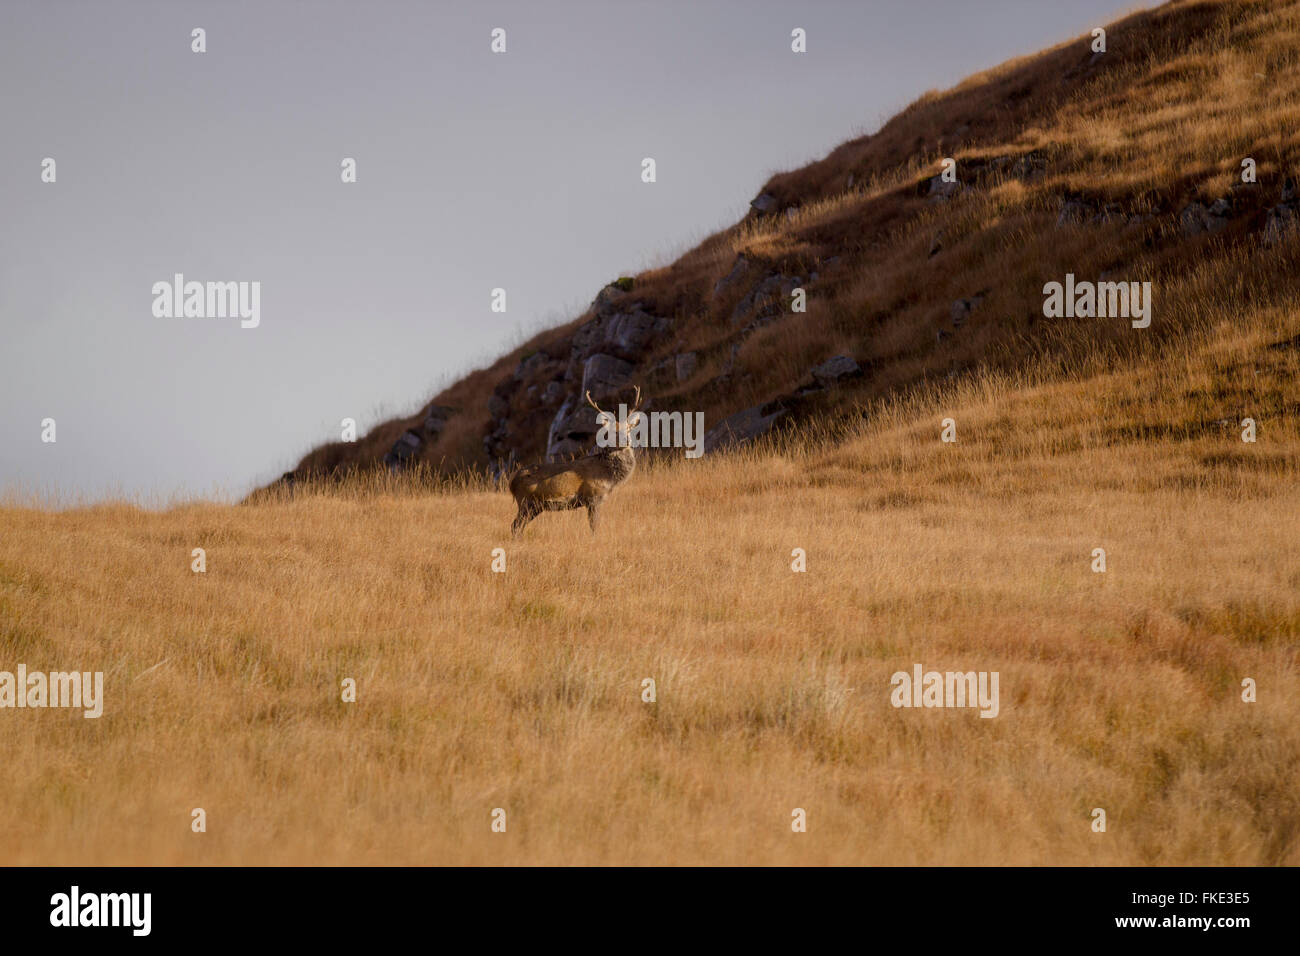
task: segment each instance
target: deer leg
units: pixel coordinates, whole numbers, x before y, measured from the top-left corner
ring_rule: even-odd
[[[595,534],[597,530],[599,522],[599,512],[601,501],[600,499],[593,499],[587,503],[587,508],[590,527],[593,534]]]
[[[538,513],[535,508],[520,502],[517,515],[511,525],[512,537],[519,537],[527,523],[533,519]]]

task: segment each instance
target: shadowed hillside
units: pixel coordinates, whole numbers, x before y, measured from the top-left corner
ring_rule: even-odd
[[[1298,202],[1291,182],[1300,112],[1300,6],[1253,0],[1199,0],[1137,14],[1107,27],[1107,52],[1094,54],[1087,36],[970,78],[951,91],[927,94],[875,133],[846,143],[819,162],[774,177],[761,188],[746,219],[706,240],[668,267],[629,277],[601,291],[588,311],[456,382],[413,417],[385,422],[354,443],[333,443],[313,450],[291,474],[295,480],[381,466],[449,474],[510,461],[571,454],[589,447],[597,427],[583,391],[614,403],[641,383],[654,409],[704,412],[713,448],[831,410],[838,411],[934,380],[1055,362],[1063,371],[1089,355],[1152,361],[1207,311],[1224,317],[1293,300]],[[1044,318],[1042,288],[1070,273],[1089,280],[1152,281],[1156,293],[1153,322],[1141,331],[1121,321]],[[939,177],[946,156],[955,160],[956,183]],[[1242,183],[1242,161],[1254,160],[1257,182]],[[795,289],[806,291],[806,312],[791,311]]]

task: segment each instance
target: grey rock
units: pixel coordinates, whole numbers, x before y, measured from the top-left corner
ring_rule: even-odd
[[[432,437],[437,436],[443,429],[455,410],[449,407],[435,404],[429,406],[426,410],[423,425],[426,434]]]
[[[666,375],[670,373],[675,375],[675,359],[672,355],[658,360],[645,371],[644,378],[648,380],[658,380],[660,376]]]
[[[413,430],[408,430],[403,433],[385,456],[383,460],[391,471],[396,471],[406,466],[409,462],[418,452],[424,443],[423,437]]]
[[[547,363],[548,359],[544,352],[537,351],[521,359],[514,373],[514,377],[518,380],[523,380],[529,377],[536,371]]]
[[[1300,203],[1291,202],[1281,204],[1268,210],[1262,240],[1267,245],[1274,245],[1284,241],[1295,235],[1300,225]]]
[[[580,326],[574,333],[570,343],[570,351],[564,373],[564,379],[572,384],[585,374],[585,365],[595,354],[614,353],[612,357],[637,362],[648,347],[672,329],[673,319],[654,315],[644,310],[642,302],[634,302],[622,310],[599,315]]]
[[[488,400],[488,409],[489,417],[494,420],[503,419],[507,416],[509,409],[509,403],[507,398],[498,393],[494,393]]]
[[[972,297],[955,300],[950,307],[950,317],[953,327],[962,327],[970,313],[983,301],[983,295],[977,295]]]
[[[607,316],[598,316],[585,323],[574,332],[571,342],[571,354],[580,360],[585,358],[591,351],[603,341],[605,330],[609,320]]]
[[[548,431],[547,456],[560,456],[583,452],[588,448],[599,430],[595,410],[585,402],[585,398],[578,395],[569,395],[556,414]]]
[[[602,288],[597,294],[592,303],[592,308],[599,312],[607,308],[622,297],[627,294],[616,285],[611,283]]]
[[[738,254],[730,272],[715,283],[714,292],[715,296],[722,294],[726,289],[740,281],[748,270],[750,263],[743,254]]]
[[[1116,223],[1125,223],[1127,218],[1123,211],[1122,207],[1114,203],[1108,203],[1095,215],[1089,220],[1091,224],[1098,225],[1102,225]]]
[[[1210,206],[1195,201],[1188,204],[1179,214],[1180,229],[1184,236],[1194,236],[1203,232],[1216,233],[1228,226],[1228,219],[1223,215],[1219,214],[1214,211],[1223,200],[1218,200],[1214,205]],[[1229,208],[1228,204],[1224,203],[1225,207]]]
[[[1185,236],[1193,235],[1204,230],[1205,226],[1205,220],[1208,215],[1208,210],[1201,202],[1191,202],[1179,212],[1180,229]]]
[[[812,378],[819,384],[824,387],[861,374],[861,370],[857,362],[848,355],[838,355],[814,367],[811,371]]]
[[[1090,219],[1096,212],[1095,206],[1085,201],[1078,199],[1067,199],[1063,203],[1056,222],[1057,228],[1081,224]]]
[[[927,193],[932,202],[946,201],[960,191],[962,184],[958,181],[947,182],[943,180],[942,174],[929,178]]]
[[[1046,157],[1041,153],[1034,151],[1016,158],[1011,167],[1011,172],[1013,176],[1026,181],[1033,181],[1041,178],[1046,175],[1047,165]]]
[[[558,381],[552,381],[546,385],[542,393],[542,403],[546,405],[551,405],[558,401],[563,394],[564,390],[563,384]]]
[[[780,318],[782,314],[779,309],[772,307],[766,307],[757,316],[741,329],[740,335],[746,338],[753,333]]]
[[[787,409],[778,401],[746,409],[725,419],[704,435],[704,447],[706,452],[719,450],[748,442],[768,432],[787,413]]]
[[[606,344],[626,353],[639,353],[659,335],[669,328],[669,321],[641,310],[637,311],[612,315],[605,330],[604,340]]]
[[[580,394],[590,391],[595,398],[616,390],[630,382],[635,371],[635,366],[631,363],[604,353],[598,353],[589,357],[584,364]]]
[[[764,319],[775,318],[784,312],[784,302],[802,282],[802,278],[773,273],[767,276],[744,297],[733,310],[731,317],[732,324],[738,324],[752,314]]]
[[[755,211],[761,214],[765,214],[774,210],[777,205],[776,197],[768,193],[762,193],[750,202],[751,208]]]

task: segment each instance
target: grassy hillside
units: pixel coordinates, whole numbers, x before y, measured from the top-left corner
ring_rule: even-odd
[[[14,507],[0,511],[0,644],[6,664],[107,671],[107,704],[99,721],[64,711],[7,711],[0,742],[12,772],[0,777],[0,842],[6,863],[595,863],[927,863],[1300,864],[1300,534],[1300,428],[1279,404],[1296,395],[1300,308],[1197,324],[1163,365],[1080,366],[1063,382],[1045,373],[945,384],[878,407],[851,432],[639,470],[608,502],[602,534],[593,540],[580,513],[542,516],[513,544],[509,497],[482,487],[427,495],[400,481],[331,485],[242,507],[195,505],[157,514],[111,505],[57,514]],[[1001,714],[892,708],[889,677],[919,662],[929,669],[999,671]],[[1234,420],[1240,407],[1258,409],[1259,441],[1245,444]],[[191,548],[207,548],[207,573],[190,571]],[[208,832],[190,833],[192,808],[208,811]],[[808,833],[790,832],[793,808],[808,811]],[[955,420],[958,441],[940,442],[940,419]],[[507,833],[489,832],[496,807],[507,810]],[[1095,807],[1108,811],[1107,833],[1089,829]],[[792,549],[806,549],[807,573],[791,572]],[[357,702],[340,702],[345,677],[357,680]],[[1258,682],[1258,702],[1240,699],[1245,677]],[[1108,571],[1091,571],[1095,547],[1107,549]],[[641,701],[643,678],[657,681],[657,702]],[[506,549],[505,573],[490,570],[494,547]]]
[[[1280,305],[1295,299],[1295,245],[1262,247],[1268,213],[1285,195],[1285,180],[1295,172],[1300,116],[1300,4],[1249,0],[1205,0],[1170,4],[1108,26],[1107,53],[1093,54],[1088,36],[971,78],[950,92],[928,94],[871,135],[852,140],[811,166],[776,176],[759,191],[767,209],[704,241],[668,267],[635,276],[622,300],[672,324],[636,358],[637,379],[656,408],[704,412],[710,428],[729,414],[795,391],[814,365],[838,353],[854,357],[866,374],[798,404],[797,414],[809,419],[939,378],[1018,368],[1046,359],[1065,365],[1087,356],[1159,352],[1199,316]],[[579,332],[593,322],[594,308],[563,327],[548,331],[433,397],[432,403],[456,409],[446,427],[421,448],[415,460],[444,473],[487,465],[491,455],[539,459],[562,396],[581,393],[564,368]],[[1069,272],[1091,279],[1153,280],[1159,301],[1152,327],[1135,336],[1124,324],[1043,318],[1041,287]],[[334,443],[315,450],[295,469],[298,477],[376,465],[405,430],[421,431],[424,411],[377,427],[355,444]],[[808,294],[807,313],[793,313],[779,296],[772,321],[755,323],[754,293],[769,277],[798,278]],[[1224,199],[1230,209],[1211,231],[1187,220],[1189,205]],[[946,156],[956,160],[959,185],[948,198],[930,186]],[[673,359],[691,352],[699,364],[679,381]],[[979,303],[954,326],[954,302],[981,296]],[[1241,184],[1241,162],[1248,157],[1256,162],[1257,183]]]

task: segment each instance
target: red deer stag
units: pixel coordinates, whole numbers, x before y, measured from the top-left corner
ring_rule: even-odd
[[[599,447],[590,454],[572,461],[538,464],[521,469],[510,479],[509,488],[518,506],[518,513],[512,524],[513,536],[518,537],[529,522],[542,512],[586,508],[592,533],[596,533],[601,503],[609,493],[630,476],[636,465],[630,435],[642,416],[640,390],[637,386],[633,409],[622,424],[610,413],[602,411],[587,392],[587,401],[598,412],[598,421],[604,419],[611,424],[616,440],[612,447]]]

